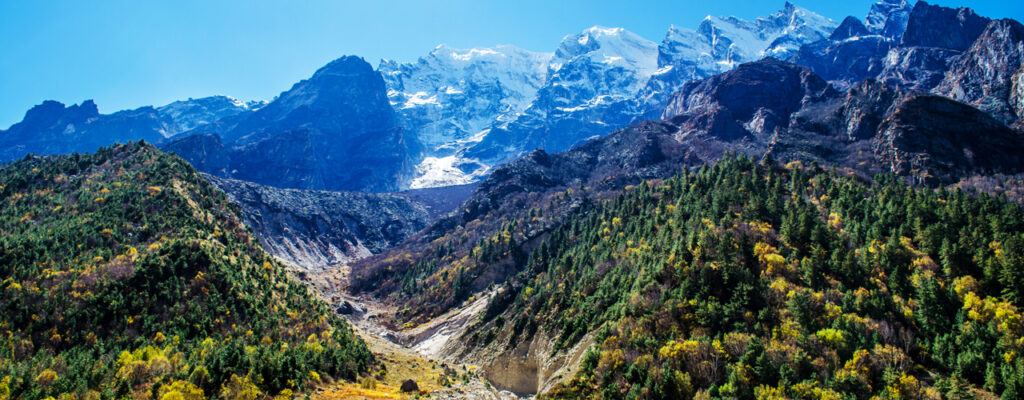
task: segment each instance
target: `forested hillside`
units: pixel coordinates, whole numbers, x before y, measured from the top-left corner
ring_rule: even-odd
[[[591,332],[596,332],[594,348],[586,354],[576,376],[542,397],[610,399],[751,398],[867,399],[872,398],[966,398],[982,394],[1011,400],[1024,395],[1024,331],[1020,308],[1024,302],[1024,215],[1019,204],[987,195],[909,187],[897,178],[882,176],[869,183],[848,174],[793,162],[784,167],[739,156],[664,180],[649,180],[614,199],[583,208],[527,255],[526,268],[495,296],[468,339],[469,345],[508,349],[544,330],[557,338],[554,352],[571,347]]]
[[[26,158],[0,168],[0,377],[0,399],[81,398],[125,398],[190,399],[211,396],[246,399],[297,392],[323,381],[354,378],[373,362],[370,354],[348,325],[335,316],[303,286],[289,278],[280,264],[266,254],[242,223],[237,208],[180,158],[162,153],[144,142],[101,149],[94,154]]]

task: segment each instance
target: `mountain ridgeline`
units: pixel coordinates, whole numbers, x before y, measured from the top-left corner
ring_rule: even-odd
[[[99,149],[96,153],[26,158],[0,167],[0,328],[6,333],[0,337],[0,397],[21,399],[64,398],[253,398],[309,389],[328,379],[354,379],[372,365],[372,356],[353,331],[303,285],[291,279],[279,262],[265,252],[244,224],[237,207],[181,158],[160,152],[148,144],[136,143]]]
[[[458,50],[442,44],[412,63],[382,60],[375,69],[358,57],[346,56],[329,63],[269,102],[244,103],[222,96],[177,102],[161,107],[145,107],[102,116],[91,101],[69,107],[49,101],[30,110],[24,121],[0,133],[0,159],[13,160],[29,152],[48,154],[90,150],[99,145],[140,138],[157,143],[210,174],[284,188],[379,192],[472,183],[483,179],[497,167],[539,148],[549,152],[563,151],[636,122],[661,118],[675,93],[691,82],[727,72],[745,63],[771,58],[803,65],[842,92],[870,78],[896,90],[927,92],[969,104],[1007,125],[1022,128],[1023,98],[1024,26],[1012,19],[991,19],[966,8],[951,8],[903,0],[882,0],[872,5],[865,18],[847,17],[839,23],[787,2],[778,12],[752,20],[708,16],[692,30],[672,25],[658,43],[619,28],[595,26],[565,37],[548,53],[530,52],[510,46]]]

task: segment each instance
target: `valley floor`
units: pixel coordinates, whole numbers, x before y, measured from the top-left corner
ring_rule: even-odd
[[[375,385],[365,385],[360,382],[343,382],[321,388],[311,396],[315,399],[331,400],[428,398],[450,400],[463,399],[512,400],[520,398],[511,392],[498,390],[482,377],[476,365],[441,360],[442,348],[488,303],[486,296],[417,327],[397,332],[376,322],[375,316],[393,311],[389,306],[364,298],[344,294],[343,287],[348,271],[346,266],[311,274],[307,282],[319,291],[326,301],[336,308],[345,302],[353,307],[353,313],[345,316],[360,337],[365,342],[380,364],[379,369],[387,373],[374,373]],[[402,383],[409,379],[414,380],[420,390],[410,393],[404,393],[400,390]],[[412,343],[408,347],[400,343]]]

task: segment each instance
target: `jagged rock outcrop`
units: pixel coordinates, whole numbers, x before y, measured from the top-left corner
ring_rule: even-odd
[[[932,91],[947,77],[947,72],[961,54],[976,42],[990,20],[979,16],[967,8],[947,8],[919,1],[911,7],[906,1],[885,0],[873,5],[863,24],[855,18],[849,16],[828,39],[803,46],[789,61],[806,66],[838,87],[848,88],[865,79],[873,78],[900,89],[923,91]]]
[[[47,154],[57,154],[94,151],[99,147],[118,142],[125,142],[135,140],[144,140],[155,143],[163,139],[161,132],[163,125],[155,109],[148,107],[105,115],[99,113],[97,105],[91,100],[87,100],[80,104],[66,107],[60,102],[48,100],[29,110],[22,121],[13,125],[7,131],[0,131],[0,160],[5,161],[21,157],[28,153]]]
[[[865,79],[878,77],[887,66],[886,57],[890,50],[898,46],[900,38],[906,28],[912,7],[904,0],[884,0],[873,4],[864,22],[854,17],[847,17],[828,38],[802,46],[789,60],[797,64],[809,67],[817,74],[841,88],[847,88]]]
[[[929,4],[923,1],[918,1],[910,13],[902,38],[898,47],[891,49],[884,59],[884,68],[877,78],[891,86],[909,90],[930,91],[940,84],[956,57],[969,48],[979,37],[990,20],[979,16],[968,8],[949,8]]]
[[[884,118],[891,113],[896,101],[899,97],[899,93],[878,81],[872,80],[866,80],[847,91],[845,98],[832,116],[835,122],[831,128],[841,134],[845,133],[846,139],[849,142],[873,138]]]

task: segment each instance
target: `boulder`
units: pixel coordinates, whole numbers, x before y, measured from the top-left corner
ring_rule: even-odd
[[[402,392],[407,393],[415,392],[419,391],[419,387],[415,381],[411,379],[407,379],[401,384],[400,389]]]

